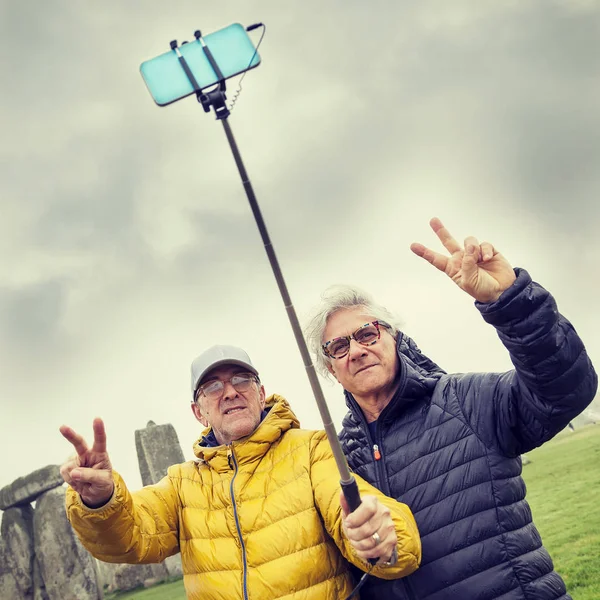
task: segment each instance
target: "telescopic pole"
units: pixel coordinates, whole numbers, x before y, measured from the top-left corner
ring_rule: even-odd
[[[221,121],[242,181],[243,186],[258,228],[290,322],[309,380],[321,417],[322,422],[334,456],[340,476],[340,484],[351,512],[357,509],[361,502],[357,483],[349,468],[334,427],[328,406],[323,393],[292,302],[257,200],[228,120],[230,112],[226,104],[226,84],[225,79],[209,48],[203,38],[201,33],[198,29],[194,34],[217,77],[219,83],[212,89],[205,92],[199,86],[184,57],[178,49],[176,41],[171,42],[171,49],[175,51],[181,65],[206,113],[213,107],[216,119]],[[368,559],[373,565],[378,559]]]
[[[350,472],[332,421],[331,415],[307,347],[296,312],[291,299],[272,243],[254,192],[227,117],[221,119],[221,121],[235,161],[253,214],[259,231],[289,319],[307,374],[320,413],[324,428],[329,439],[341,478],[342,484],[349,485],[354,479]]]

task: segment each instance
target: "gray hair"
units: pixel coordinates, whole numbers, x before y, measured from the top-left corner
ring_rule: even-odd
[[[386,321],[391,327],[391,333],[395,338],[400,330],[401,322],[386,308],[373,300],[371,295],[357,287],[342,285],[335,285],[326,289],[321,296],[321,302],[315,309],[304,330],[308,346],[313,354],[317,371],[326,377],[330,375],[328,367],[332,360],[322,352],[322,345],[325,341],[323,337],[328,320],[332,315],[341,310],[359,307],[364,308],[365,313],[377,320]]]

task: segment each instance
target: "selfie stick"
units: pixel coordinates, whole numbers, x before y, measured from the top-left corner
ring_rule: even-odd
[[[310,383],[337,466],[340,476],[340,483],[351,512],[357,509],[361,502],[357,483],[350,471],[344,455],[308,349],[278,261],[263,218],[253,189],[228,120],[230,112],[226,104],[226,83],[222,73],[200,31],[196,31],[194,35],[216,75],[218,83],[213,89],[205,92],[201,89],[185,58],[178,49],[176,40],[171,42],[171,48],[177,55],[179,61],[193,88],[198,100],[207,113],[213,108],[217,119],[221,122],[240,175],[244,188],[287,312],[288,316]],[[247,27],[247,31],[258,28],[261,24]],[[369,559],[374,565],[378,559]]]

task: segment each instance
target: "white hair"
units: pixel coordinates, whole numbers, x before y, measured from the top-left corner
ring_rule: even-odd
[[[326,289],[321,296],[321,302],[313,311],[313,315],[309,320],[304,330],[308,345],[313,354],[317,371],[327,377],[330,373],[328,367],[332,359],[326,356],[322,349],[322,344],[327,340],[323,339],[328,320],[332,315],[339,311],[359,307],[364,309],[366,315],[372,316],[374,320],[384,321],[391,326],[390,332],[395,338],[400,330],[401,322],[386,308],[373,300],[370,294],[356,287],[345,285],[334,285]]]

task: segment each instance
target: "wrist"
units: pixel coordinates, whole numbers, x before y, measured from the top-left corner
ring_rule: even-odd
[[[112,498],[114,494],[114,485],[113,488],[108,495],[101,499],[85,499],[80,493],[80,498],[82,503],[88,508],[94,510],[100,509],[108,504]]]
[[[523,269],[515,268],[516,280],[509,288],[505,290],[495,302],[483,303],[476,301],[475,305],[487,323],[497,328],[509,324],[516,319],[520,320],[537,309],[542,299],[537,291],[543,291],[545,296],[547,292],[533,283],[528,272]]]
[[[94,501],[87,500],[80,496],[81,500],[82,503],[88,508],[93,509],[97,509],[101,508],[107,504],[110,500],[112,496],[112,495],[106,499],[101,501],[97,501],[93,502]]]

